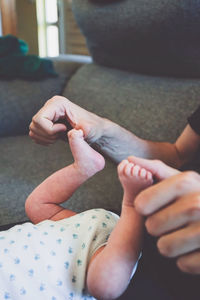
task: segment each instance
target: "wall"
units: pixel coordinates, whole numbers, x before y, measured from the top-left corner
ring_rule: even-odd
[[[16,1],[17,21],[17,35],[19,38],[24,40],[28,44],[29,48],[29,54],[34,54],[38,55],[38,42],[37,27],[36,6],[35,1],[27,0],[18,0]]]
[[[16,6],[16,0],[0,0],[0,4],[1,16],[2,33],[3,35],[12,34],[16,36],[17,34],[17,25]]]
[[[64,17],[63,24],[64,22],[64,27],[62,31],[60,31],[64,34],[65,38],[64,37],[65,43],[65,51],[69,54],[76,54],[89,55],[88,50],[87,48],[85,39],[75,21],[71,8],[71,0],[63,0]]]

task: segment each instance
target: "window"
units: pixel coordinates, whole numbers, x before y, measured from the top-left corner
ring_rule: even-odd
[[[80,30],[77,25],[72,12],[71,4],[71,0],[36,0],[37,19],[38,33],[39,55],[43,57],[48,56],[52,57],[61,54],[85,55],[87,56],[89,55],[84,36],[81,34]]]
[[[39,51],[39,55],[43,57],[45,56],[49,56],[51,57],[59,55],[59,30],[58,9],[58,0],[36,0],[37,15],[38,25],[38,29]]]

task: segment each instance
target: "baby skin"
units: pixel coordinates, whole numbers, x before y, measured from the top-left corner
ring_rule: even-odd
[[[99,299],[114,299],[120,296],[127,287],[131,277],[131,275],[140,255],[142,248],[144,221],[143,217],[136,212],[134,205],[134,201],[136,197],[141,191],[150,186],[153,182],[153,178],[152,173],[134,163],[124,159],[118,166],[118,176],[122,186],[124,194],[123,195],[122,205],[120,218],[116,226],[111,234],[107,244],[103,251],[100,249],[101,253],[96,253],[90,263],[90,267],[88,272],[87,283],[90,293],[95,297]],[[101,293],[102,289],[104,292],[105,297]],[[96,271],[95,276],[93,272]]]
[[[74,130],[69,131],[68,136],[70,146],[74,159],[74,168],[76,168],[79,175],[85,177],[86,180],[95,174],[103,169],[105,165],[105,161],[102,155],[89,146],[87,142],[85,142],[82,130]],[[153,183],[152,173],[143,168],[136,164],[127,160],[123,160],[118,166],[118,176],[123,188],[124,192],[123,204],[132,206],[134,204],[134,200],[137,195],[141,191],[149,186]]]
[[[121,213],[120,217],[108,240],[107,244],[96,251],[90,260],[87,271],[86,280],[87,289],[92,296],[98,299],[114,299],[120,296],[127,287],[134,268],[137,263],[142,247],[142,238],[144,223],[143,217],[135,210],[134,201],[137,195],[144,189],[151,185],[153,181],[151,172],[140,166],[135,163],[133,158],[132,161],[124,160],[118,165],[118,175],[124,191]],[[69,143],[74,159],[73,163],[54,173],[39,185],[28,198],[26,202],[26,210],[27,214],[33,223],[37,223],[47,219],[55,221],[70,217],[76,214],[76,213],[59,205],[68,200],[80,185],[96,173],[100,171],[104,168],[105,162],[103,156],[96,151],[85,141],[83,131],[81,130],[72,129],[68,134]]]
[[[105,165],[105,161],[102,155],[97,152],[85,142],[82,130],[77,130],[73,129],[68,132],[68,138],[71,151],[73,155],[74,161],[72,164],[61,169],[54,173],[40,184],[29,196],[25,205],[27,215],[33,223],[37,223],[47,219],[53,220],[55,221],[72,216],[76,213],[68,209],[64,209],[60,204],[67,201],[77,189],[82,184],[93,175],[103,169]]]
[[[152,173],[143,168],[138,165],[128,161],[129,160],[123,160],[118,166],[118,175],[124,191],[123,204],[129,206],[133,206],[134,204],[134,200],[139,193],[146,188],[150,186],[153,182],[153,180]]]

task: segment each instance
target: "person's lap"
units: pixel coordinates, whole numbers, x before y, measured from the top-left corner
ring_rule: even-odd
[[[139,262],[137,271],[131,281],[128,288],[122,296],[117,299],[122,300],[131,300],[135,299],[140,300],[152,299],[161,300],[199,300],[199,288],[200,276],[195,275],[191,275],[183,273],[177,268],[174,260],[165,258],[158,253],[156,246],[156,239],[153,238],[146,233],[145,238],[143,254]]]

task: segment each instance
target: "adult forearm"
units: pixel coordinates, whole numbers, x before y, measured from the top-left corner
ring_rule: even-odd
[[[86,141],[99,151],[117,163],[131,155],[133,155],[144,158],[153,159],[159,159],[173,166],[177,166],[181,165],[178,154],[176,150],[176,144],[162,143],[156,143],[142,139],[124,128],[109,120],[101,117],[82,108],[64,97],[56,96],[46,102],[42,109],[34,116],[30,126],[30,137],[35,141],[40,144],[48,145],[54,143],[62,133],[69,129],[68,126],[59,123],[59,120],[65,118],[70,124],[70,128],[72,127],[83,130]]]
[[[155,142],[147,140],[142,139],[137,136],[124,128],[111,121],[104,119],[104,123],[101,137],[92,145],[115,162],[118,163],[124,159],[131,155],[149,159],[159,159],[170,165],[174,167],[178,167],[182,164],[178,153],[175,144],[173,144],[162,142]]]

